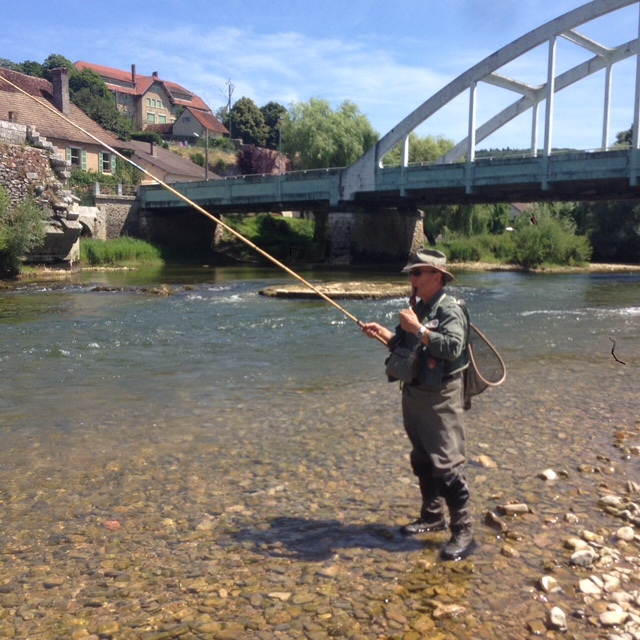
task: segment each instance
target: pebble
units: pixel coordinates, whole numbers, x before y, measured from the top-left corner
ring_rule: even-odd
[[[549,627],[552,629],[557,629],[561,631],[566,631],[567,627],[566,615],[562,609],[558,607],[553,607],[549,612],[548,619]]]
[[[587,568],[591,567],[598,556],[595,550],[588,548],[580,549],[572,554],[570,561],[571,564],[574,565]]]
[[[617,539],[622,540],[626,542],[630,542],[634,540],[635,536],[635,532],[633,528],[629,526],[625,526],[618,529],[615,535]]]
[[[552,593],[556,591],[560,590],[557,579],[552,576],[546,575],[541,578],[539,582],[540,586],[545,593]]]
[[[600,614],[599,619],[600,623],[605,626],[618,626],[624,624],[628,617],[627,613],[621,610],[616,610],[614,611],[606,611]]]

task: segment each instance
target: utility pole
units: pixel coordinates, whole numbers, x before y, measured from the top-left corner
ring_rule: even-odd
[[[228,122],[229,138],[232,139],[232,131],[231,110],[231,99],[233,92],[236,86],[232,84],[230,78],[227,83],[228,89]]]

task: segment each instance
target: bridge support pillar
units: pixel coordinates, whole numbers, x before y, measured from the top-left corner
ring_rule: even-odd
[[[405,263],[409,254],[414,252],[424,244],[423,215],[421,210],[378,207],[364,212],[330,212],[328,216],[327,233],[327,261],[334,265],[367,264],[378,263],[382,264]]]

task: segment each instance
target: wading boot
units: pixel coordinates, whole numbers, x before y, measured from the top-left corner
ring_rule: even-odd
[[[422,500],[422,505],[420,513],[420,517],[416,520],[400,528],[402,535],[412,535],[442,531],[447,529],[447,523],[443,513],[443,503],[439,496],[435,482],[430,477],[423,475],[418,475],[419,484]]]
[[[416,520],[400,528],[400,530],[403,535],[412,535],[442,531],[447,529],[447,524],[444,516],[440,514],[440,517],[436,519],[428,519],[422,516]]]
[[[452,528],[452,535],[450,539],[440,550],[440,559],[446,561],[458,561],[466,558],[475,550],[476,546],[472,531],[471,526],[467,525]]]

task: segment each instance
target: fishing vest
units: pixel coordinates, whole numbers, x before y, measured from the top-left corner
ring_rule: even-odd
[[[420,362],[418,376],[416,383],[421,386],[432,387],[441,385],[449,377],[469,367],[470,358],[468,346],[470,323],[468,312],[465,302],[443,292],[434,304],[420,321],[424,325],[431,320],[437,319],[440,323],[446,314],[446,310],[453,305],[457,305],[462,308],[467,322],[467,330],[465,338],[465,345],[461,354],[455,359],[450,361],[433,357],[429,352],[429,346],[425,345],[419,349]],[[413,334],[401,331],[400,341],[403,347],[414,348],[417,344],[417,337]],[[429,330],[437,332],[437,328]]]

